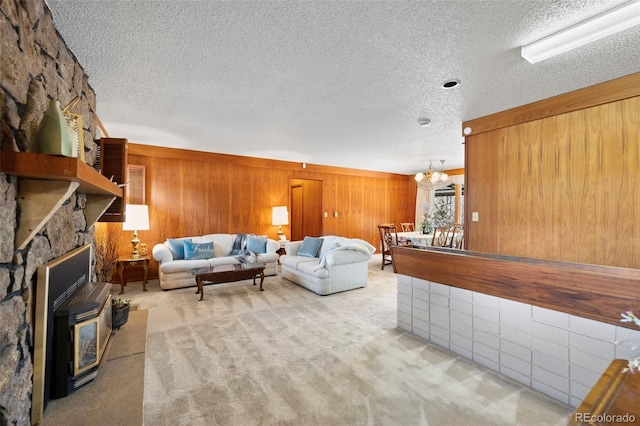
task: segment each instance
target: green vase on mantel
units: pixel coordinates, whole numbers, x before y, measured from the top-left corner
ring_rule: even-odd
[[[47,110],[39,125],[36,141],[37,152],[42,154],[61,155],[71,157],[72,153],[71,143],[69,133],[68,125],[60,106],[59,100],[51,100]]]

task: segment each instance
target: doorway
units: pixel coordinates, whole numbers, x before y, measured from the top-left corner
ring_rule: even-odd
[[[298,241],[303,240],[305,236],[309,236],[318,237],[322,235],[322,181],[305,179],[291,179],[290,184],[290,192],[291,208],[290,215],[291,225],[291,241]]]

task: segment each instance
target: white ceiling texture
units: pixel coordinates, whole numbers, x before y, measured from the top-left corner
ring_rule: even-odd
[[[571,0],[273,1],[47,0],[59,32],[84,68],[97,95],[98,115],[111,137],[123,137],[135,143],[405,174],[426,170],[431,160],[438,169],[443,158],[447,169],[465,166],[461,122],[640,71],[640,26],[533,65],[520,57],[520,47],[625,2],[627,0]],[[461,80],[457,89],[444,90],[441,85],[451,79]],[[418,119],[430,118],[430,127],[420,127]]]

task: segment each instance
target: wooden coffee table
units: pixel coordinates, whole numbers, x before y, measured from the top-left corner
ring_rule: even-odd
[[[203,285],[205,281],[210,283],[217,284],[232,282],[253,278],[253,285],[256,285],[256,276],[260,275],[260,291],[264,291],[263,287],[265,263],[241,263],[242,264],[212,266],[210,267],[197,268],[189,270],[189,273],[195,275],[196,282],[198,287],[196,294],[200,294],[200,301],[202,301],[204,296],[203,289]]]

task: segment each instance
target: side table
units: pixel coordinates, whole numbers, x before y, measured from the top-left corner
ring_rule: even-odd
[[[278,255],[278,257],[277,264],[280,265],[280,259],[279,261],[280,256],[285,255],[286,255],[285,245],[290,241],[286,240],[278,240],[280,247],[276,252]]]
[[[143,283],[143,291],[148,291],[146,287],[148,268],[150,259],[147,255],[147,257],[141,257],[137,258],[125,257],[119,258],[117,262],[117,268],[120,280],[121,288],[120,295],[124,294],[124,287],[127,282],[127,276],[126,272],[127,268],[140,267],[144,268]]]
[[[289,241],[287,240],[278,240],[280,247],[276,252],[280,255],[285,255],[286,253],[285,247],[288,242],[289,244]]]

